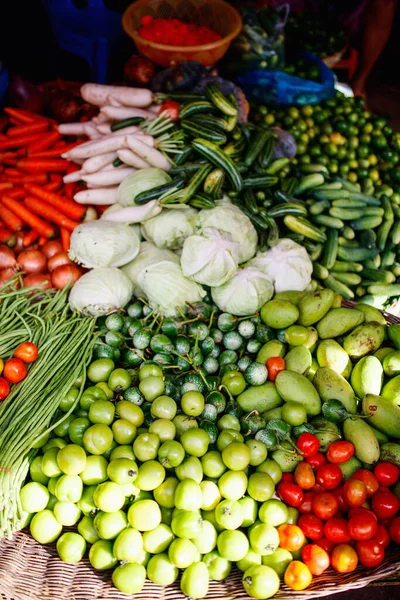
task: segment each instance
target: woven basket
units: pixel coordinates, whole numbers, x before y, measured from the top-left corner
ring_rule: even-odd
[[[181,592],[178,584],[164,588],[147,581],[141,593],[132,596],[120,593],[112,585],[109,571],[102,572],[96,571],[91,567],[87,558],[75,565],[68,565],[59,560],[54,544],[43,546],[39,544],[25,530],[15,534],[12,540],[3,540],[0,544],[0,600],[127,600],[131,598],[138,600],[182,600],[186,598]],[[400,579],[395,579],[400,570],[400,546],[388,550],[383,564],[375,569],[357,568],[354,572],[347,574],[340,574],[330,569],[327,573],[315,578],[309,588],[303,592],[293,592],[284,583],[274,598],[289,600],[308,600],[372,585],[376,582],[385,581],[387,585],[400,585]],[[250,600],[241,585],[242,573],[235,569],[229,578],[221,582],[211,581],[207,599],[212,600]],[[400,318],[388,313],[383,313],[389,324],[400,323]],[[356,304],[351,301],[344,301],[343,306],[352,307]]]

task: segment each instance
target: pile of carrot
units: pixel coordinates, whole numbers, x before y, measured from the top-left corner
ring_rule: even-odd
[[[71,232],[84,219],[87,208],[74,201],[73,196],[79,189],[79,183],[75,182],[64,184],[63,176],[73,173],[79,167],[60,156],[76,146],[79,142],[69,143],[58,131],[58,123],[51,119],[25,110],[14,108],[5,108],[6,117],[1,119],[0,128],[0,243],[15,246],[18,237],[23,239],[23,247],[28,247],[35,243],[43,246],[48,240],[60,237],[64,251],[68,251]]]

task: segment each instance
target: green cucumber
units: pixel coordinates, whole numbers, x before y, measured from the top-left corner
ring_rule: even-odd
[[[301,178],[296,189],[295,195],[300,195],[306,191],[313,189],[324,183],[325,179],[321,172],[312,172],[312,173]],[[324,197],[320,199],[325,199]]]
[[[207,140],[201,138],[197,138],[192,141],[193,148],[200,154],[216,166],[222,168],[226,173],[231,182],[234,190],[239,191],[242,189],[242,179],[240,173],[231,159],[221,151],[221,149],[215,144]]]
[[[145,120],[143,117],[131,117],[115,123],[113,123],[110,127],[111,131],[117,131],[126,128],[126,127],[137,126]]]
[[[361,248],[342,246],[339,245],[338,250],[338,258],[339,258],[345,261],[353,262],[357,262],[375,258],[379,253],[378,249],[373,249]]]
[[[373,269],[366,266],[363,271],[363,277],[373,282],[388,284],[394,283],[395,277],[391,271],[387,271],[383,269]]]
[[[254,194],[252,189],[245,189],[244,192],[243,196],[244,198],[245,204],[250,211],[255,214],[259,213],[259,208],[257,205],[257,201]]]
[[[174,162],[175,162],[175,165],[179,166],[185,164],[189,158],[193,151],[192,147],[190,146],[191,145],[184,147],[182,151],[176,155]]]
[[[202,209],[210,209],[215,207],[216,205],[215,200],[206,194],[197,193],[189,200],[188,204],[193,207],[195,208]]]
[[[329,276],[329,272],[327,268],[319,263],[314,261],[313,264],[313,276],[318,279],[324,280],[325,279]]]
[[[328,228],[327,233],[326,231],[327,240],[324,247],[324,252],[322,262],[324,266],[328,269],[332,268],[336,260],[338,249],[338,233],[337,229],[333,228]]]
[[[256,188],[256,189],[260,188],[271,187],[279,182],[279,178],[274,176],[268,175],[260,175],[258,176],[254,176],[243,179],[242,184],[243,189],[248,188]]]
[[[325,174],[323,175],[329,176],[329,172],[327,168],[323,165],[319,164],[303,164],[300,168],[302,173],[313,174]],[[315,185],[321,185],[323,184],[325,180],[317,184]]]
[[[346,198],[344,199],[339,199],[332,201],[332,207],[339,208],[353,209],[362,208],[368,205],[364,201],[360,200],[351,200],[350,198]]]
[[[142,205],[147,203],[152,200],[160,198],[164,198],[168,195],[176,192],[183,189],[185,184],[184,179],[178,177],[170,182],[150,189],[142,192],[136,196],[135,200],[135,204]]]
[[[360,231],[364,230],[373,229],[379,226],[382,222],[382,216],[365,216],[351,223],[352,228],[356,231]]]
[[[314,202],[316,201],[312,200],[312,204],[310,206],[309,211],[311,215],[317,215],[321,214],[327,209],[329,209],[330,205],[329,201],[325,200],[326,201],[320,201]]]
[[[261,169],[267,169],[272,159],[275,143],[275,139],[272,135],[266,142],[263,148],[258,156],[257,161]]]
[[[391,220],[385,220],[380,226],[377,232],[377,246],[380,251],[382,251],[385,249],[388,237],[389,237],[390,231],[393,225],[393,219]]]
[[[295,233],[302,235],[307,238],[322,243],[326,241],[326,236],[320,229],[316,227],[305,218],[288,215],[284,217],[284,223],[286,227]]]
[[[251,139],[246,152],[244,159],[244,163],[248,168],[255,162],[259,155],[262,151],[265,145],[271,136],[271,131],[264,129],[260,129]]]
[[[353,240],[355,237],[355,232],[351,227],[346,225],[343,230],[342,234],[345,239],[349,240]]]
[[[379,207],[381,206],[381,203],[379,199],[369,196],[366,195],[359,192],[350,192],[349,200],[362,200],[366,204],[370,206],[374,206]]]
[[[225,173],[223,169],[218,168],[212,170],[207,176],[204,182],[203,188],[205,193],[215,199],[221,197],[221,192],[225,179]]]
[[[336,293],[341,295],[344,299],[353,299],[354,295],[353,291],[345,284],[339,281],[331,274],[324,280],[324,285]]]
[[[353,262],[335,261],[335,262],[331,270],[335,272],[355,272],[359,273],[359,272],[363,271],[363,266],[361,263]]]
[[[356,286],[360,284],[362,280],[361,276],[356,273],[355,273],[334,272],[333,275],[336,280],[346,285],[352,286]]]
[[[363,216],[364,212],[362,208],[342,208],[334,206],[329,209],[329,214],[333,217],[338,218],[342,220],[352,220],[361,218]]]
[[[367,229],[369,230],[363,230],[360,234],[360,238],[361,246],[363,246],[367,248],[376,248],[376,244],[377,238],[375,231],[371,229]]]
[[[312,217],[313,221],[319,225],[328,227],[332,228],[341,229],[344,227],[344,222],[339,219],[331,216],[320,214],[321,215],[316,215]]]
[[[179,115],[179,119],[184,119],[190,117],[194,115],[206,113],[217,114],[217,111],[214,105],[206,100],[198,100],[196,101],[187,103],[181,107]]]
[[[349,198],[350,193],[346,190],[333,190],[319,191],[318,188],[313,190],[313,196],[320,200],[328,200],[330,201]]]
[[[333,181],[335,182],[327,182],[316,188],[316,191],[318,191],[339,190],[343,188],[342,184],[337,181]]]
[[[198,122],[191,120],[182,120],[180,124],[183,130],[188,132],[193,135],[201,135],[203,139],[204,139],[219,145],[226,143],[227,139],[225,134],[221,132],[214,128],[214,129],[209,128],[205,125],[201,124],[201,126]]]
[[[206,87],[205,93],[210,102],[216,106],[221,112],[229,116],[235,116],[238,112],[236,106],[228,99],[224,95],[219,88],[215,83],[209,83]]]
[[[290,162],[289,158],[283,157],[282,158],[278,158],[276,159],[268,166],[267,171],[268,174],[273,175],[277,173],[282,169],[287,166]]]
[[[307,216],[307,209],[302,205],[295,203],[283,203],[273,207],[268,210],[268,216],[275,218],[280,217],[287,215]]]
[[[382,284],[370,285],[367,290],[369,294],[374,295],[391,297],[396,296],[400,296],[400,284]]]
[[[400,220],[397,220],[394,224],[391,235],[391,239],[393,244],[396,245],[400,244]]]

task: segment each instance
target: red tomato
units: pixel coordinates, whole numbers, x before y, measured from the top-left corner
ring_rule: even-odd
[[[310,492],[306,492],[303,499],[302,503],[298,506],[298,509],[301,514],[307,514],[312,512],[312,500],[315,495],[315,494],[314,490]]]
[[[30,342],[24,342],[18,346],[14,352],[14,357],[18,358],[27,364],[33,363],[37,359],[38,351],[37,347],[34,343]]]
[[[174,121],[178,120],[179,116],[180,108],[180,104],[177,102],[173,100],[165,100],[167,101],[163,102],[159,109],[158,113],[159,115],[166,112],[167,114],[164,115],[164,118],[170,118]]]
[[[319,575],[323,573],[330,565],[330,560],[329,555],[322,547],[315,544],[308,544],[303,548],[302,553],[302,560],[306,565],[309,569],[312,575]]]
[[[366,567],[376,567],[380,565],[384,559],[384,549],[382,545],[372,540],[368,540],[366,541],[362,541],[357,543],[356,548],[359,560],[362,565]]]
[[[326,538],[324,537],[323,537],[318,540],[315,541],[315,544],[318,545],[322,548],[329,554],[330,554],[335,546],[335,544]]]
[[[318,468],[316,475],[317,482],[327,490],[331,490],[337,487],[341,482],[343,477],[342,472],[339,466],[332,464],[325,464]]]
[[[340,573],[348,573],[354,571],[356,568],[358,563],[358,559],[356,551],[348,544],[339,544],[333,549],[331,557],[331,562],[334,569]]]
[[[293,473],[283,473],[282,476],[281,481],[288,482],[293,482],[294,480],[294,478]]]
[[[290,506],[294,507],[298,507],[302,503],[304,496],[303,492],[299,486],[294,483],[285,481],[281,481],[277,487],[277,491],[284,503]]]
[[[27,369],[24,362],[18,358],[11,358],[5,362],[3,374],[6,380],[10,383],[17,383],[21,381],[26,377],[27,373]]]
[[[362,506],[361,507],[351,508],[348,512],[348,517],[349,519],[355,516],[368,514],[373,516],[377,522],[377,518],[376,516],[372,511]]]
[[[310,457],[306,458],[305,462],[309,464],[310,464],[314,471],[315,470],[316,470],[321,466],[327,462],[325,456],[325,455],[320,452],[319,452],[314,455]]]
[[[312,579],[312,575],[310,571],[306,565],[300,561],[294,560],[288,565],[284,574],[284,581],[287,586],[296,591],[301,591],[308,587],[311,583]]]
[[[307,458],[316,455],[320,448],[320,443],[318,438],[314,435],[307,432],[303,432],[297,440],[297,447],[302,455]]]
[[[266,365],[268,373],[268,379],[271,381],[275,381],[278,374],[286,368],[285,360],[280,357],[271,357],[266,361]]]
[[[339,505],[339,511],[343,513],[347,513],[349,506],[345,503],[344,499],[343,490],[343,485],[339,485],[338,487],[333,490],[332,491],[332,492],[338,501]]]
[[[318,540],[322,538],[324,526],[323,522],[320,518],[315,515],[311,514],[301,515],[298,520],[297,525],[301,528],[303,532],[306,537],[312,540]]]
[[[398,544],[400,544],[400,517],[395,517],[391,522],[389,526],[389,533],[392,540]]]
[[[398,499],[394,494],[389,491],[385,492],[378,490],[372,498],[372,508],[375,513],[379,519],[385,519],[389,517],[393,517],[399,509],[400,503]]]
[[[4,400],[8,395],[10,390],[10,387],[8,382],[2,377],[0,377],[0,401]]]
[[[280,541],[279,546],[284,549],[290,552],[294,552],[300,549],[304,545],[306,541],[305,536],[302,530],[298,525],[288,524],[282,524],[277,528],[279,536]]]
[[[350,508],[356,507],[360,507],[365,501],[367,496],[367,489],[363,482],[359,480],[355,479],[351,479],[346,481],[344,485],[343,490],[344,499]]]
[[[296,467],[294,474],[294,480],[297,485],[303,490],[309,490],[313,488],[315,484],[315,476],[311,466],[304,462],[300,462]]]
[[[342,518],[331,518],[326,521],[324,528],[324,536],[330,541],[337,543],[342,543],[350,541],[351,537],[348,528],[348,524],[346,520]]]
[[[390,486],[397,482],[400,474],[400,470],[398,466],[389,462],[380,462],[374,469],[374,473],[377,479],[381,485],[386,486]]]
[[[345,441],[337,441],[330,444],[326,453],[326,457],[329,462],[335,464],[341,464],[345,462],[350,459],[353,455],[355,450],[354,446],[351,442]]]
[[[325,493],[316,494],[312,501],[312,507],[314,514],[323,520],[327,520],[335,516],[338,511],[339,506],[338,502],[336,498],[332,493],[328,492],[323,492]]]
[[[349,521],[348,527],[351,538],[358,541],[364,541],[373,538],[377,531],[378,527],[377,521],[375,516],[369,511],[352,516]]]
[[[380,523],[377,526],[377,531],[373,538],[372,539],[383,546],[383,548],[385,548],[389,545],[390,541],[390,536],[386,527]]]
[[[379,484],[378,480],[374,474],[366,469],[360,469],[355,472],[351,478],[353,479],[357,479],[363,482],[367,489],[367,497],[371,496],[379,489]]]

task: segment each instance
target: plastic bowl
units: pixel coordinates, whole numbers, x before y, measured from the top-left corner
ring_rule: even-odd
[[[167,67],[185,61],[196,61],[205,66],[213,65],[224,56],[231,42],[239,33],[242,27],[242,20],[237,10],[222,0],[138,0],[126,9],[122,19],[122,24],[125,31],[135,42],[138,52],[158,64]],[[186,22],[193,23],[199,26],[205,25],[224,36],[219,40],[212,43],[196,46],[172,46],[149,41],[137,35],[143,15],[150,15],[156,18],[176,18]]]

